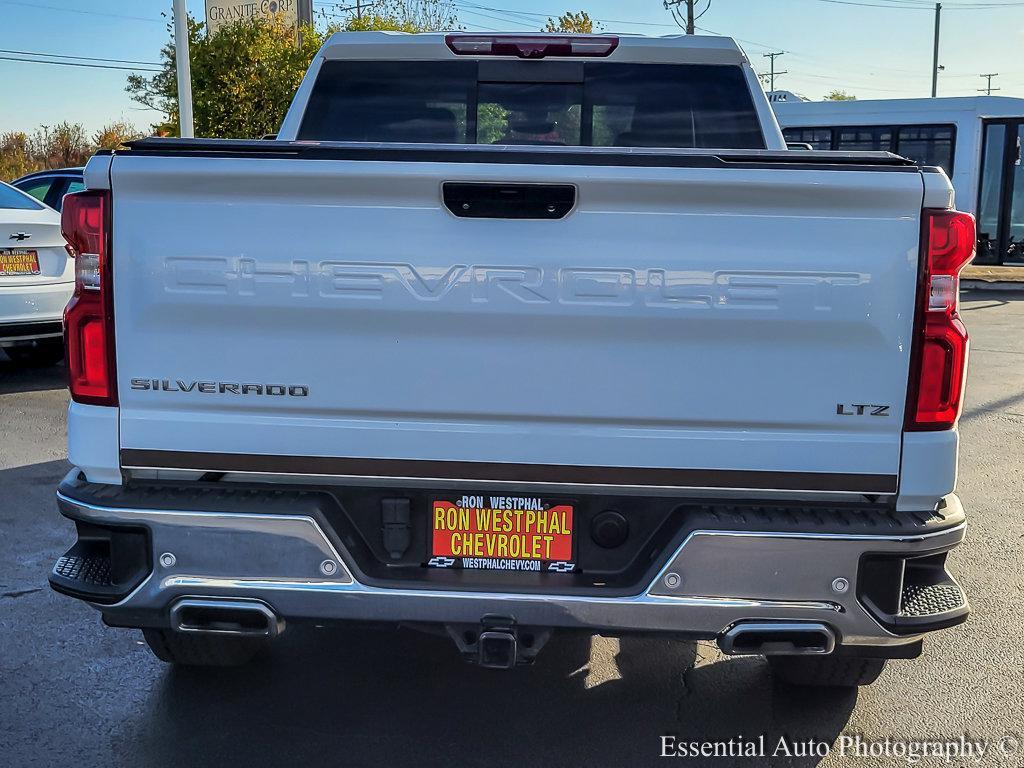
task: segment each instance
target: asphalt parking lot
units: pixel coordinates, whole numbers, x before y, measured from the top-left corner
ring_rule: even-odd
[[[172,670],[152,657],[136,631],[105,629],[92,609],[48,590],[47,570],[72,540],[72,526],[57,514],[52,490],[66,471],[64,417],[67,398],[60,369],[18,371],[0,357],[0,764],[13,766],[436,765],[632,766],[657,762],[662,734],[702,740],[758,736],[831,742],[842,734],[859,734],[868,740],[972,737],[994,743],[979,765],[1024,765],[1024,648],[1020,607],[1024,593],[1024,517],[1020,496],[1024,474],[1024,294],[970,293],[964,306],[973,346],[967,406],[964,418],[959,491],[970,516],[969,540],[953,555],[952,568],[969,593],[974,612],[968,624],[936,635],[916,662],[894,662],[875,685],[858,693],[798,692],[774,688],[767,666],[758,659],[721,657],[712,645],[570,636],[553,639],[533,667],[504,674],[465,666],[448,640],[407,631],[298,628],[287,633],[268,656],[241,670],[203,672]],[[771,759],[770,765],[906,765],[900,758],[854,760],[833,755]],[[720,759],[707,765],[764,765],[765,761]]]

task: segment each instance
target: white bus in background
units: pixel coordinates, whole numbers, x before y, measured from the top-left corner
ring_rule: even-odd
[[[1024,140],[1024,99],[1001,97],[969,97],[811,102],[785,99],[771,102],[787,141],[810,144],[813,149],[891,151],[929,165],[942,167],[954,184],[957,209],[974,213],[978,220],[978,251],[975,264],[1024,264],[1024,167],[1021,147]]]

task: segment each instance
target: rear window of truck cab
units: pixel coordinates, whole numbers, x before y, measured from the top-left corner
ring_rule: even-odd
[[[363,142],[732,149],[765,149],[760,123],[741,67],[732,65],[644,64],[599,62],[439,61],[389,62],[329,61],[321,67],[299,133],[299,140]]]

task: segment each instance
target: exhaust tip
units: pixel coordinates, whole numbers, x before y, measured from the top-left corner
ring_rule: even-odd
[[[273,638],[284,630],[284,621],[266,604],[253,600],[210,599],[186,598],[177,601],[170,610],[171,627],[179,632]]]
[[[743,622],[733,626],[719,638],[718,643],[723,653],[730,655],[789,655],[826,655],[833,652],[836,644],[835,633],[826,625],[818,623],[792,622]]]

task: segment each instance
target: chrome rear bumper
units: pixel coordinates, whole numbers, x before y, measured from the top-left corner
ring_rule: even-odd
[[[338,549],[316,519],[308,516],[111,507],[78,501],[58,492],[62,514],[81,523],[146,530],[150,570],[128,595],[106,605],[76,593],[102,610],[109,623],[127,626],[167,626],[171,605],[182,597],[259,600],[287,620],[411,622],[450,624],[477,623],[487,615],[507,616],[524,626],[589,629],[616,632],[669,632],[699,638],[719,638],[740,621],[817,622],[833,629],[841,646],[900,646],[918,641],[922,633],[888,631],[858,599],[858,576],[864,555],[918,557],[946,552],[962,542],[965,531],[959,500],[953,495],[945,501],[956,525],[920,535],[858,535],[695,530],[687,536],[655,579],[637,596],[527,594],[510,592],[455,591],[424,588],[387,588],[359,583],[345,551]],[[967,616],[965,602],[958,620]]]

